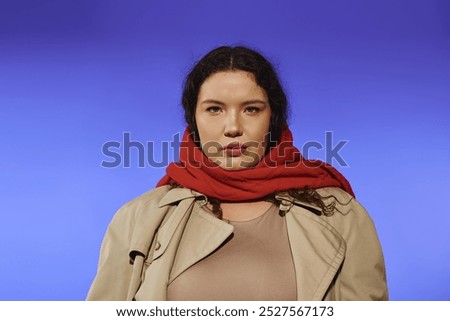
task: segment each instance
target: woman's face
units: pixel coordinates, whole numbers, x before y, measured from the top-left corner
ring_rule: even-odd
[[[271,110],[265,90],[257,85],[252,74],[244,71],[227,71],[216,73],[207,78],[200,87],[195,114],[196,123],[203,152],[212,161],[227,170],[236,170],[255,166],[265,154],[271,116]]]

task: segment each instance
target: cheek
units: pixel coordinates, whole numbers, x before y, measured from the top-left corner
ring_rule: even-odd
[[[197,126],[198,130],[203,132],[208,131],[209,127],[208,129],[208,122],[204,121],[205,120],[201,117],[198,117],[196,121]]]
[[[269,119],[265,119],[263,123],[260,124],[260,126],[258,126],[257,133],[255,133],[259,138],[258,140],[262,142],[266,141],[268,137],[268,135],[270,128],[270,117]]]
[[[196,121],[196,124],[199,137],[200,143],[202,146],[207,143],[216,141],[220,138],[222,133],[220,130],[221,129],[219,125],[218,124],[213,122],[209,119],[201,118],[203,117],[198,117]]]

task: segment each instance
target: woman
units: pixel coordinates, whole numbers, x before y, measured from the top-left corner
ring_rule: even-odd
[[[328,164],[303,159],[292,143],[292,137],[287,125],[287,100],[273,67],[261,54],[244,47],[219,47],[210,52],[196,64],[186,78],[182,99],[187,125],[180,151],[180,162],[169,165],[165,176],[154,189],[133,200],[120,209],[110,224],[103,243],[97,275],[88,294],[90,300],[384,300],[387,296],[384,261],[373,223],[364,209],[355,199],[350,185],[340,173]]]

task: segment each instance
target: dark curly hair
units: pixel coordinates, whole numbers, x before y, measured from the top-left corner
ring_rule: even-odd
[[[211,51],[197,62],[187,76],[183,85],[182,100],[186,121],[196,142],[198,142],[198,132],[195,119],[195,113],[198,96],[201,86],[208,77],[218,72],[239,70],[251,73],[254,77],[257,84],[266,91],[271,111],[271,117],[269,131],[270,135],[268,148],[273,147],[278,141],[281,135],[283,129],[286,125],[288,116],[287,99],[284,91],[274,68],[270,62],[257,51],[241,46],[232,47],[228,46],[222,46]]]

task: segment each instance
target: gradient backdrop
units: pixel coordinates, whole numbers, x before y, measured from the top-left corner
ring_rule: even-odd
[[[310,0],[306,1],[138,1],[77,1],[55,0],[27,1],[0,1],[0,169],[0,300],[83,300],[95,274],[101,240],[112,215],[124,203],[153,187],[164,172],[164,168],[139,167],[137,148],[131,149],[130,167],[103,168],[100,163],[113,159],[102,154],[102,145],[109,141],[123,142],[123,133],[128,132],[133,141],[154,142],[154,161],[162,160],[161,146],[184,128],[180,104],[181,81],[193,62],[215,46],[226,44],[244,44],[260,50],[274,62],[286,87],[292,109],[291,126],[298,147],[309,141],[325,142],[325,131],[333,131],[333,146],[341,140],[349,140],[339,152],[349,166],[333,163],[351,182],[359,200],[367,209],[375,222],[385,254],[391,298],[395,300],[450,300],[450,173],[448,163],[450,156],[450,2],[445,0],[365,1]],[[325,160],[325,150],[317,150],[309,156]],[[123,154],[123,147],[115,150]]]

